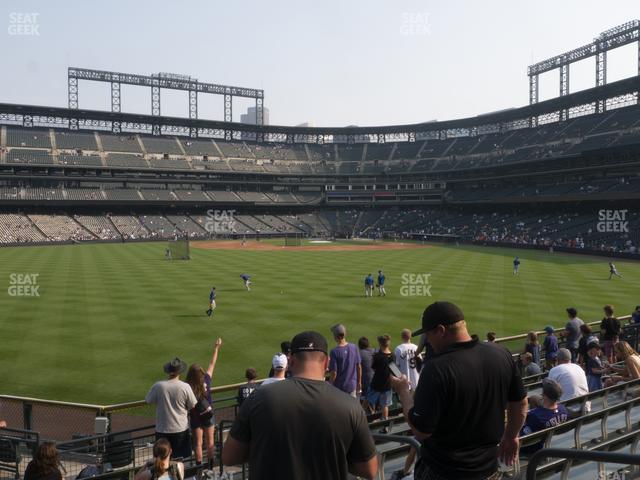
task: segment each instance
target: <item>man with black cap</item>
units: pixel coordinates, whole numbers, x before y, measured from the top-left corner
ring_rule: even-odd
[[[165,438],[171,443],[172,453],[172,458],[186,458],[191,456],[191,441],[189,428],[188,413],[196,405],[197,400],[190,385],[180,380],[180,374],[186,370],[186,363],[177,357],[164,365],[164,371],[168,376],[168,380],[158,381],[152,386],[145,399],[147,404],[156,404],[156,439]]]
[[[452,303],[440,301],[428,306],[422,315],[422,328],[412,335],[424,335],[436,354],[423,365],[414,398],[410,392],[410,385],[406,378],[391,380],[401,402],[404,413],[416,436],[422,442],[421,455],[414,474],[416,480],[437,480],[488,479],[499,478],[497,459],[511,466],[517,457],[519,445],[518,436],[525,420],[527,409],[526,395],[518,369],[507,350],[492,343],[480,343],[469,336],[462,311]]]
[[[364,412],[357,400],[325,381],[325,374],[328,364],[327,341],[320,333],[310,331],[297,334],[291,342],[290,367],[293,377],[257,390],[243,402],[223,448],[222,461],[224,465],[234,465],[249,462],[252,480],[291,479],[319,480],[332,479],[347,479],[350,473],[368,479],[373,479],[377,472],[377,459],[375,447]]]

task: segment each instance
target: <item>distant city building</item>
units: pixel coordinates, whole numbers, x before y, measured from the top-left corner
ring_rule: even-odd
[[[249,107],[246,114],[241,114],[240,119],[240,123],[251,124],[256,124],[256,107]],[[269,109],[263,106],[263,125],[269,125]]]

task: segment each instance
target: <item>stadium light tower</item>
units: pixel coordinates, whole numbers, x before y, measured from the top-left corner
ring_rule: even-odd
[[[529,102],[531,106],[538,102],[539,88],[539,75],[548,71],[559,69],[560,73],[559,94],[563,96],[569,94],[570,64],[591,57],[596,57],[595,82],[596,86],[604,86],[607,81],[607,52],[630,43],[638,42],[638,58],[637,71],[640,76],[640,20],[634,20],[603,32],[590,43],[569,51],[542,61],[528,67],[529,85]],[[603,112],[606,107],[604,100],[599,100],[596,105],[596,112]],[[567,109],[561,111],[561,120],[567,119]],[[640,94],[637,100],[640,104]],[[532,123],[538,123],[533,118]]]
[[[161,116],[161,89],[189,91],[189,119],[198,119],[198,93],[224,95],[224,122],[233,122],[232,111],[234,97],[255,98],[256,116],[256,125],[261,126],[264,122],[264,90],[206,83],[186,75],[161,72],[150,76],[72,67],[68,67],[68,105],[70,109],[79,109],[79,80],[85,80],[110,83],[111,87],[111,112],[121,113],[121,84],[147,87],[151,88],[151,116]],[[160,135],[160,128],[154,128],[153,135]],[[191,137],[197,136],[197,129],[192,129]]]

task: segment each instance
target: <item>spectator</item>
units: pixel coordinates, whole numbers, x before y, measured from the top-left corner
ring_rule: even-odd
[[[600,346],[596,341],[587,345],[588,358],[586,362],[586,375],[589,392],[592,392],[603,388],[602,376],[607,370],[603,365],[601,359],[599,358],[600,352]]]
[[[287,361],[289,360],[290,354],[290,342],[288,341],[284,341],[280,344],[281,348],[281,352],[287,357]],[[275,373],[273,367],[270,370],[268,377],[270,378],[274,376]],[[285,378],[290,378],[291,374],[288,369],[286,370],[285,371]]]
[[[356,345],[346,342],[346,330],[345,326],[341,324],[332,326],[331,331],[337,344],[337,346],[331,350],[329,367],[330,373],[330,382],[337,388],[354,397],[362,391],[362,368],[360,355]]]
[[[357,401],[325,382],[325,373],[328,366],[327,341],[318,332],[303,332],[293,338],[291,348],[291,362],[292,378],[265,388],[259,388],[244,402],[232,427],[223,449],[222,460],[224,465],[234,465],[249,462],[252,480],[291,479],[327,479],[346,480],[349,473],[372,480],[377,472],[377,457],[375,447],[364,412]]]
[[[271,377],[266,379],[262,382],[262,387],[279,381],[285,380],[285,376],[288,363],[287,356],[282,353],[278,353],[273,356],[272,362],[272,368],[275,374]]]
[[[581,337],[579,341],[578,352],[579,350],[579,364],[585,365],[588,358],[588,352],[587,348],[589,344],[594,343],[599,343],[598,337],[594,335],[589,325],[584,324],[580,326],[581,333]]]
[[[562,387],[562,395],[560,400],[564,402],[573,398],[588,394],[589,390],[585,372],[581,367],[575,364],[571,363],[571,352],[565,348],[559,349],[557,358],[558,364],[549,371],[548,378],[557,381]],[[583,412],[576,408],[569,408],[569,411],[574,414],[586,413],[590,411],[590,402],[585,402],[585,411]]]
[[[630,324],[634,325],[640,325],[640,306],[639,304],[631,314]]]
[[[584,323],[577,315],[577,310],[572,307],[566,309],[569,319],[565,326],[566,344],[566,348],[572,353],[572,363],[578,363],[579,342],[582,335],[580,328]]]
[[[62,480],[63,477],[62,472],[66,473],[66,471],[60,462],[58,452],[53,442],[43,442],[38,446],[33,459],[28,464],[24,474],[24,480]]]
[[[419,374],[418,363],[420,359],[416,356],[417,346],[411,342],[411,331],[408,329],[402,329],[401,336],[403,342],[396,347],[394,353],[394,359],[401,373],[407,377],[411,386],[411,390],[414,391],[417,386],[419,378]]]
[[[4,420],[0,420],[0,428],[7,428],[7,422]]]
[[[614,348],[616,359],[621,362],[624,362],[624,367],[620,367],[613,365],[609,368],[619,374],[611,376],[606,382],[604,386],[606,387],[614,385],[619,382],[628,381],[640,378],[640,355],[625,341],[621,341],[616,344]]]
[[[373,371],[372,366],[374,350],[370,346],[369,341],[367,337],[361,337],[358,341],[358,346],[361,359],[362,379],[362,396],[366,396],[368,392],[371,380],[373,376]]]
[[[186,363],[177,357],[164,365],[164,370],[169,379],[157,382],[152,386],[145,399],[147,404],[156,404],[156,439],[165,438],[170,442],[173,455],[178,458],[186,458],[191,456],[191,443],[189,427],[188,412],[195,407],[197,400],[191,388],[187,383],[180,380],[180,375],[186,368]]]
[[[488,332],[486,335],[486,342],[490,343],[494,343],[496,340],[496,333],[494,332]]]
[[[394,362],[393,354],[390,349],[390,335],[382,335],[378,337],[379,349],[374,355],[372,365],[374,373],[366,399],[366,402],[372,410],[382,410],[381,420],[387,420],[389,412],[389,407],[392,403],[392,393],[390,381],[390,375],[389,364]],[[386,426],[382,429],[382,433],[388,433],[390,427]]]
[[[239,387],[237,397],[238,406],[241,406],[244,401],[260,386],[256,383],[257,373],[254,368],[248,368],[245,372],[245,376],[247,383]]]
[[[533,361],[533,363],[540,365],[540,346],[538,340],[537,333],[534,331],[530,331],[527,335],[527,339],[525,345],[525,353],[531,353]]]
[[[427,307],[422,316],[422,327],[413,336],[424,333],[437,355],[424,364],[415,396],[411,394],[408,380],[392,377],[391,382],[400,399],[404,413],[415,434],[422,442],[421,455],[414,472],[415,479],[440,478],[449,479],[472,478],[489,478],[497,474],[497,458],[509,465],[513,464],[518,454],[519,442],[518,435],[525,421],[527,402],[524,387],[517,368],[510,355],[506,350],[495,345],[471,340],[462,311],[454,304],[447,302],[435,302]]]
[[[542,405],[529,411],[526,418],[525,424],[521,432],[521,437],[538,431],[558,425],[567,421],[568,417],[568,412],[564,405],[557,403],[562,394],[562,387],[555,381],[547,378],[542,381]],[[543,448],[543,440],[541,442],[522,448],[522,453],[527,454],[532,454]]]
[[[209,469],[213,468],[213,463],[215,447],[214,441],[215,417],[213,414],[213,403],[211,393],[212,378],[218,356],[219,350],[222,344],[222,339],[218,338],[214,344],[212,356],[206,372],[197,364],[192,364],[187,372],[186,382],[190,385],[195,396],[200,405],[193,408],[190,413],[190,425],[193,436],[193,448],[197,465],[202,464],[203,454],[202,452],[203,436],[206,447]]]
[[[152,480],[156,479],[169,480],[184,480],[184,466],[182,462],[175,462],[170,460],[172,453],[171,444],[167,439],[161,438],[154,443],[153,450],[153,461],[149,462],[135,475],[134,480]]]
[[[554,333],[554,328],[551,326],[547,326],[543,329],[547,334],[544,341],[543,348],[545,352],[545,369],[549,370],[555,366],[557,362],[558,350],[558,340]]]
[[[542,370],[539,365],[533,362],[533,356],[529,351],[520,355],[520,357],[523,367],[525,377],[541,374]]]
[[[618,319],[614,315],[614,309],[612,305],[607,305],[603,308],[605,315],[600,326],[604,349],[607,360],[611,363],[615,363],[614,345],[618,342],[621,329],[621,325]]]

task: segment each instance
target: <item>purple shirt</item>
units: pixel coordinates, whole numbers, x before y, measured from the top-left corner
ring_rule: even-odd
[[[357,385],[357,367],[361,362],[361,358],[357,346],[348,342],[345,346],[338,346],[331,350],[330,355],[329,371],[336,371],[336,378],[334,382],[334,386],[347,393],[355,392]]]

